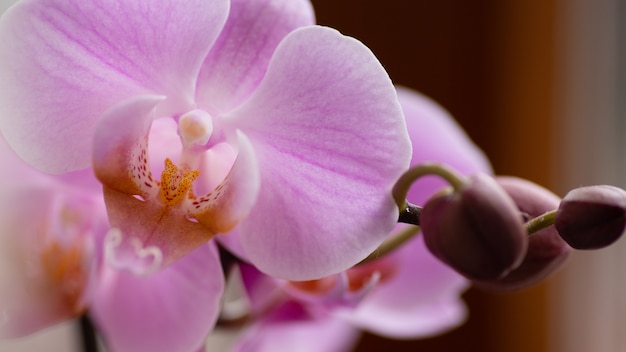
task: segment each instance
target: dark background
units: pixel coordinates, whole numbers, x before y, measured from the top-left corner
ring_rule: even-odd
[[[490,158],[497,174],[513,174],[546,185],[550,179],[551,141],[554,137],[550,125],[554,103],[555,33],[558,19],[555,0],[478,0],[470,1],[448,0],[394,0],[390,1],[336,0],[313,0],[319,24],[331,26],[364,42],[381,61],[395,83],[413,88],[431,97],[448,109]],[[411,341],[396,341],[366,334],[358,346],[357,351],[426,351],[537,352],[548,351],[547,294],[550,282],[518,292],[497,294],[470,289],[464,296],[470,311],[469,321],[460,328],[437,337]]]

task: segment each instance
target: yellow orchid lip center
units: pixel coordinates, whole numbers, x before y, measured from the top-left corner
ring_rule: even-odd
[[[194,198],[191,188],[193,183],[198,177],[200,174],[200,170],[180,170],[169,158],[165,158],[165,168],[161,174],[160,189],[159,193],[161,201],[167,206],[175,206],[179,204],[188,197],[190,198]]]

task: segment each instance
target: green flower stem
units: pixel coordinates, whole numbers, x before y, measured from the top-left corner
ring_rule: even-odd
[[[358,265],[367,263],[381,258],[392,252],[400,247],[419,233],[420,227],[418,226],[409,226],[401,231],[388,237],[378,248],[367,257],[357,264]]]
[[[537,232],[554,224],[556,216],[557,209],[554,209],[543,214],[526,222],[525,225],[529,236]]]
[[[413,183],[421,177],[428,175],[436,175],[441,177],[447,181],[457,192],[461,189],[464,183],[464,177],[455,170],[448,166],[436,163],[422,163],[408,170],[401,176],[392,189],[392,194],[401,212],[405,211],[407,204],[406,198],[409,190]]]

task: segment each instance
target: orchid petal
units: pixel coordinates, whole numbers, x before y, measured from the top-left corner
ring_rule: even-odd
[[[302,306],[293,301],[288,301],[268,314],[259,322],[247,329],[237,344],[233,347],[232,352],[289,352],[293,351],[306,352],[339,352],[348,350],[354,346],[359,335],[359,331],[346,322],[328,316],[320,317],[311,317]]]
[[[259,167],[252,146],[244,133],[238,132],[238,153],[231,170],[222,183],[216,187],[214,191],[193,201],[191,212],[192,216],[214,233],[224,233],[231,230],[248,215],[255,203],[260,185]]]
[[[433,257],[425,247],[422,237],[413,240],[392,254],[393,258],[399,263],[396,273],[388,280],[381,284],[367,296],[355,310],[339,313],[343,318],[364,329],[387,336],[399,338],[414,338],[428,336],[435,334],[459,325],[466,316],[466,309],[460,298],[460,294],[468,287],[468,281]]]
[[[402,113],[398,104],[395,91],[385,71],[370,51],[359,42],[325,27],[305,27],[290,33],[277,48],[264,80],[250,99],[228,116],[226,122],[241,129],[251,140],[259,161],[261,176],[261,188],[255,208],[241,225],[239,233],[248,258],[264,272],[289,280],[308,280],[322,277],[344,270],[370,254],[397,222],[398,210],[390,195],[392,184],[407,167],[411,150]]]
[[[91,235],[97,235],[93,231],[102,227],[101,207],[90,197],[82,196],[60,186],[54,187],[52,183],[35,185],[15,185],[11,190],[0,190],[0,226],[2,230],[0,237],[0,336],[9,337],[22,336],[76,316],[85,309],[85,293],[88,288],[88,275],[91,271]]]
[[[138,195],[145,198],[155,195],[158,191],[158,187],[149,166],[148,153],[148,138],[156,107],[165,98],[158,96],[137,96],[113,107],[104,113],[97,125],[94,135],[93,158],[94,173],[104,186],[131,195]]]
[[[42,174],[28,165],[13,152],[4,140],[0,137],[0,159],[3,163],[3,171],[0,177],[0,275],[0,336],[13,337],[28,334],[75,316],[80,313],[88,299],[93,252],[92,236],[102,235],[107,229],[103,202],[99,199],[101,186],[93,190],[81,187],[90,182],[89,177],[82,172],[63,179]],[[82,186],[77,189],[66,186],[70,178]]]
[[[13,151],[1,134],[0,137],[0,161],[2,162],[3,170],[0,176],[0,192],[14,191],[17,185],[28,185],[32,186],[40,184],[49,184],[50,179],[47,175],[43,174],[26,163]]]
[[[214,245],[208,244],[199,248],[172,265],[155,274],[148,276],[138,276],[126,271],[116,271],[109,267],[105,268],[100,287],[96,290],[92,311],[96,325],[100,328],[106,343],[114,351],[120,352],[129,351],[165,351],[192,351],[200,346],[214,325],[218,316],[220,300],[224,287],[224,280],[217,250]]]
[[[283,301],[285,297],[280,285],[281,280],[279,280],[261,273],[256,267],[245,263],[239,263],[237,267],[239,272],[243,288],[244,287],[248,305],[251,314],[262,315],[266,313],[269,307],[273,306],[279,301]]]
[[[40,231],[38,227],[42,226],[41,221],[33,222],[30,213],[45,214],[51,211],[53,200],[52,191],[46,192],[20,192],[11,197],[6,194],[2,194],[2,208],[0,214],[0,223],[3,228],[0,246],[1,269],[0,274],[0,311],[2,315],[0,319],[0,337],[15,337],[25,335],[66,319],[72,317],[71,310],[63,304],[63,299],[54,288],[53,284],[48,285],[45,274],[38,267],[36,273],[27,275],[26,268],[21,263],[31,255],[35,261],[38,255],[36,250],[27,251],[32,246],[40,239],[33,235]],[[29,195],[26,200],[20,198],[25,195]],[[31,243],[25,241],[30,237]]]
[[[211,112],[227,112],[247,98],[258,85],[264,74],[272,54],[276,47],[283,37],[296,28],[307,25],[311,25],[315,22],[312,8],[309,0],[259,0],[255,1],[241,0],[232,1],[228,20],[218,39],[206,58],[199,76],[197,98],[203,108]]]
[[[108,108],[126,98],[141,94],[159,94],[168,96],[168,101],[160,106],[160,115],[168,115],[185,112],[193,103],[197,75],[204,59],[226,20],[228,9],[227,0],[157,0],[126,1],[118,0],[86,0],[74,2],[52,0],[48,1],[23,1],[7,11],[0,22],[0,40],[3,44],[0,53],[0,80],[3,84],[0,105],[0,130],[20,156],[33,165],[48,172],[59,173],[83,168],[89,165],[92,144],[91,133],[98,117]]]
[[[119,269],[127,269],[139,275],[147,275],[166,266],[183,257],[212,238],[214,234],[208,231],[206,227],[198,223],[187,219],[183,213],[168,208],[164,208],[155,202],[142,201],[126,194],[105,188],[104,195],[112,230],[105,239],[105,253],[109,264]]]

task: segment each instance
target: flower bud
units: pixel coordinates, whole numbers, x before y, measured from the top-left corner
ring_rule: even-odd
[[[477,174],[470,177],[458,192],[447,191],[436,194],[425,204],[421,216],[422,229],[426,246],[439,259],[470,279],[477,280],[494,280],[504,277],[521,263],[527,248],[528,240],[522,219],[513,201],[499,185],[489,175]]]
[[[508,290],[519,289],[539,282],[562,266],[573,251],[559,235],[554,226],[550,226],[532,234],[529,238],[528,250],[520,266],[515,269],[502,279],[493,281],[476,283],[479,286],[492,289],[503,289]],[[559,207],[560,198],[553,193],[538,185],[529,181],[514,177],[497,177],[496,180],[513,200],[521,213],[526,215],[530,218],[534,218]]]
[[[561,237],[572,247],[578,249],[596,249],[608,246],[617,240],[623,234],[626,224],[626,191],[613,186],[602,185],[577,188],[569,192],[563,199],[556,214],[555,225]]]

